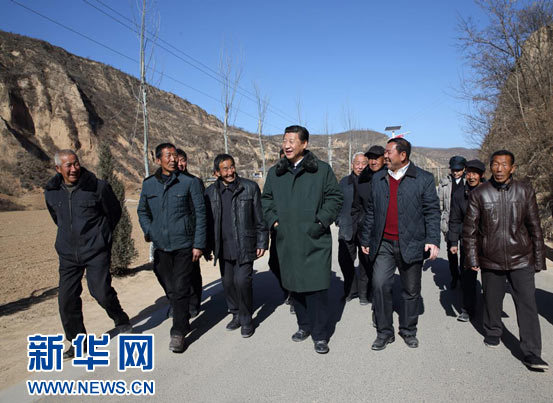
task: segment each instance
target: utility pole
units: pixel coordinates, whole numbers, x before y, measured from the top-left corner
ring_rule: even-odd
[[[145,26],[146,4],[146,0],[143,0],[141,23],[140,46],[140,94],[142,106],[143,118],[144,139],[143,146],[144,159],[145,177],[149,177],[149,168],[148,145],[148,132],[149,126],[147,106],[147,95],[145,71]]]
[[[145,61],[145,32],[146,0],[143,0],[142,7],[140,41],[140,100],[142,105],[144,138],[143,145],[143,153],[145,174],[145,178],[149,176],[149,163],[148,148],[149,124],[147,106],[146,70]],[[149,261],[153,263],[154,257],[154,248],[152,242],[149,249]]]

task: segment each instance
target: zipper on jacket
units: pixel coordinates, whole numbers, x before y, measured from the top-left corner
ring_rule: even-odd
[[[165,212],[166,216],[166,223],[169,223],[169,209],[167,203],[167,190],[168,188],[167,183],[164,183],[164,188],[162,202],[162,208]],[[172,250],[171,245],[169,245],[170,242],[169,235],[167,232],[166,242],[167,240],[166,245],[170,246],[169,247],[168,250]]]
[[[510,270],[510,264],[509,259],[507,255],[507,237],[506,223],[508,218],[507,218],[506,214],[507,210],[506,205],[506,201],[505,190],[501,190],[500,192],[501,202],[501,213],[503,218],[502,222],[503,240],[504,238],[503,246],[503,250],[505,261],[506,270]]]
[[[69,192],[68,190],[69,196],[69,210],[70,228],[70,232],[73,239],[74,239],[78,238],[74,236],[73,232],[72,213],[72,196],[74,191]],[[78,246],[76,243],[74,246],[74,251],[75,259],[78,264],[79,261],[78,250]]]

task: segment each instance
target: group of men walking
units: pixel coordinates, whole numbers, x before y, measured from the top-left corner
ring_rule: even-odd
[[[451,175],[436,188],[433,175],[410,162],[411,144],[403,138],[390,138],[385,147],[375,146],[352,157],[352,172],[338,183],[332,168],[308,150],[309,131],[301,126],[290,126],[283,131],[282,158],[268,172],[262,193],[256,182],[238,176],[234,157],[220,153],[213,162],[216,181],[204,190],[203,181],[187,172],[187,154],[168,142],[156,146],[155,155],[159,170],[144,180],[138,206],[139,221],[146,241],[154,244],[154,271],[169,300],[173,314],[169,348],[176,353],[184,352],[190,319],[199,313],[202,287],[199,258],[218,261],[228,309],[232,316],[226,330],[240,330],[244,339],[254,335],[252,286],[253,262],[267,252],[271,233],[271,270],[278,274],[280,286],[290,296],[299,327],[291,339],[299,343],[312,336],[316,353],[327,354],[332,241],[330,227],[335,221],[339,227],[339,262],[344,278],[344,301],[358,297],[363,306],[372,302],[372,319],[378,333],[371,349],[382,350],[395,340],[392,300],[393,279],[397,267],[401,283],[401,308],[399,314],[399,333],[408,347],[418,348],[417,327],[421,303],[422,263],[427,258],[434,260],[439,252],[440,226],[447,242],[453,289],[460,278],[463,291],[463,310],[457,319],[468,322],[476,313],[476,274],[483,272],[485,345],[496,348],[501,336],[501,308],[507,279],[511,284],[519,321],[524,363],[533,368],[548,368],[541,358],[541,339],[534,292],[534,273],[545,268],[544,246],[534,193],[530,186],[513,179],[514,157],[508,150],[494,153],[490,162],[492,178],[482,185],[485,166],[481,161],[455,157],[450,161]],[[60,256],[60,313],[68,341],[84,331],[80,298],[82,276],[86,267],[89,289],[122,332],[133,330],[119,303],[108,272],[112,233],[122,209],[109,185],[81,167],[74,151],[64,149],[56,154],[56,175],[45,188],[46,203],[58,228],[56,248]],[[72,357],[72,346],[64,356]]]

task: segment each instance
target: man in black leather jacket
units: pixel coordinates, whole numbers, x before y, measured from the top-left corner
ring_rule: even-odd
[[[254,332],[254,326],[252,322],[253,306],[252,277],[254,260],[263,256],[268,246],[268,231],[263,216],[261,204],[261,193],[257,184],[236,174],[235,162],[232,156],[225,154],[218,154],[214,162],[214,170],[218,180],[205,190],[208,215],[208,250],[214,253],[214,265],[218,259],[228,308],[232,315],[232,319],[225,328],[230,331],[235,330],[241,327],[241,335],[246,338],[252,336]]]
[[[473,270],[481,270],[484,301],[484,312],[483,325],[485,333],[484,344],[491,348],[498,348],[503,331],[501,316],[506,282],[510,282],[512,295],[515,305],[520,335],[520,348],[523,354],[523,363],[533,369],[548,369],[548,365],[541,357],[541,334],[535,295],[535,273],[545,269],[545,249],[535,192],[530,184],[514,179],[515,157],[510,151],[500,150],[493,153],[489,163],[493,178],[470,193],[463,228],[463,240],[466,256],[466,265]]]

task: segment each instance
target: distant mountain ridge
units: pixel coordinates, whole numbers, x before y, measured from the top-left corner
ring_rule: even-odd
[[[110,66],[74,55],[44,41],[0,31],[0,150],[2,157],[0,164],[3,174],[0,178],[0,194],[17,195],[42,187],[53,172],[53,155],[58,149],[71,148],[76,150],[85,166],[95,169],[99,144],[105,141],[112,146],[118,176],[132,189],[139,189],[143,173],[141,117],[138,113],[136,95],[139,83],[137,79]],[[150,122],[150,150],[163,141],[171,141],[188,153],[191,172],[204,177],[211,176],[213,157],[223,151],[222,122],[201,108],[171,93],[149,86],[148,99]],[[244,175],[261,170],[262,164],[257,135],[235,128],[231,128],[229,140],[230,153],[236,158],[239,172]],[[332,134],[333,154],[333,166],[338,177],[349,173],[347,133]],[[453,155],[450,150],[415,148],[412,156],[415,163],[425,166],[444,166],[445,155]],[[365,150],[372,144],[385,144],[387,135],[372,131],[355,131],[354,136],[354,151]],[[268,168],[277,161],[281,140],[279,136],[263,136]],[[312,135],[309,148],[322,160],[327,160],[327,136]],[[152,162],[151,172],[156,168]]]

